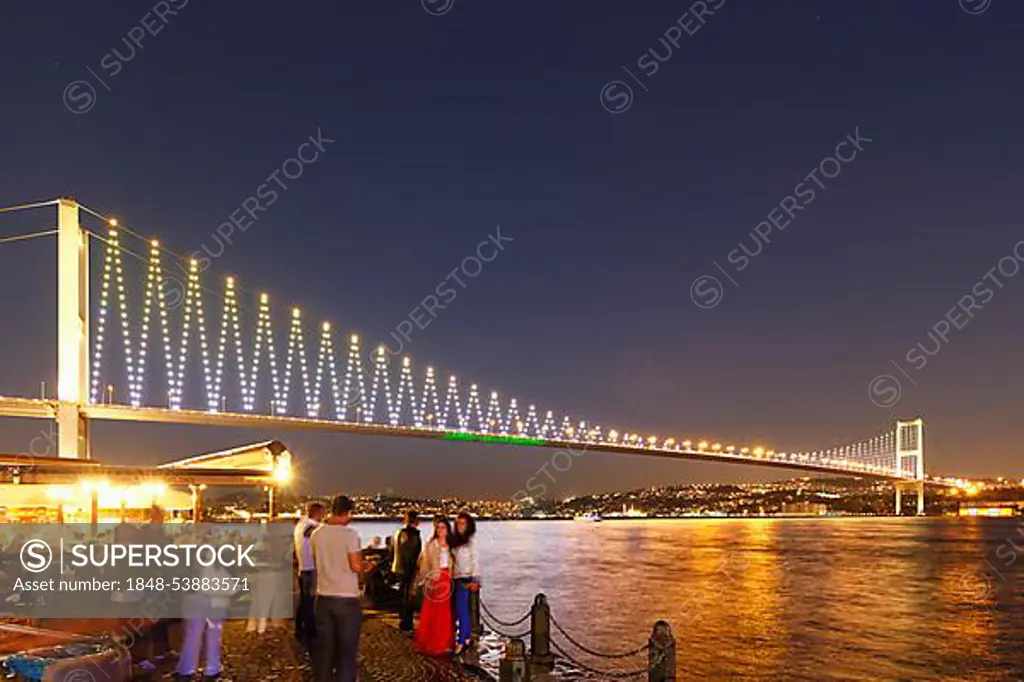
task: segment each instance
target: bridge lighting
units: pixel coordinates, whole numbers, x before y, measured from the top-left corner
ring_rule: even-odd
[[[535,405],[530,405],[524,419],[517,399],[508,398],[508,406],[500,402],[499,391],[489,392],[490,403],[485,414],[478,384],[472,384],[468,399],[463,404],[457,377],[452,374],[442,408],[433,367],[427,367],[424,387],[415,386],[410,357],[403,357],[401,374],[393,387],[385,359],[390,353],[385,345],[376,346],[374,374],[369,376],[357,335],[352,334],[348,370],[341,388],[337,377],[330,322],[321,322],[322,337],[314,368],[306,345],[299,307],[289,308],[291,324],[283,376],[278,371],[268,293],[261,293],[250,368],[245,366],[235,276],[226,276],[220,339],[207,339],[198,258],[189,259],[187,287],[180,305],[179,343],[172,348],[169,317],[175,314],[165,298],[160,242],[148,239],[151,249],[140,318],[128,318],[126,286],[116,218],[101,218],[109,230],[101,279],[98,325],[95,329],[90,396],[92,402],[113,401],[112,388],[101,370],[108,344],[123,345],[127,373],[126,403],[139,408],[149,376],[145,373],[147,356],[158,349],[148,348],[152,336],[162,335],[166,365],[168,404],[171,409],[182,409],[186,370],[197,362],[189,353],[201,352],[206,400],[211,410],[224,409],[222,385],[228,345],[235,344],[243,410],[253,411],[262,362],[272,384],[271,415],[291,413],[289,389],[301,380],[308,416],[319,419],[324,375],[329,370],[337,420],[346,421],[351,406],[358,422],[422,426],[426,419],[431,427],[507,436],[510,432],[544,439],[595,442],[632,447],[709,451],[832,467],[850,472],[866,471],[894,475],[892,463],[882,467],[878,462],[895,451],[894,431],[853,445],[809,453],[777,452],[760,446],[750,448],[705,441],[686,441],[612,430],[606,432],[585,422],[573,422],[567,415],[558,421],[550,410],[541,421]],[[970,494],[978,494],[984,486],[960,479],[954,482]],[[377,404],[378,391],[384,391],[389,419],[382,419]],[[914,473],[904,468],[903,477],[916,478]],[[211,349],[216,351],[215,363],[210,362]],[[158,314],[161,331],[155,329]]]
[[[537,436],[541,435],[540,425],[535,404],[529,404],[527,411],[527,416],[525,422],[526,434],[531,433],[531,427],[533,435]],[[467,405],[467,411],[465,418],[468,422],[469,415]]]

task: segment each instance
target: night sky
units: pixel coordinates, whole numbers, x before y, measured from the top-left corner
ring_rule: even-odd
[[[333,140],[269,206],[212,263],[204,278],[235,273],[243,284],[370,339],[389,339],[391,331],[500,225],[505,247],[424,329],[413,329],[406,352],[484,386],[611,427],[800,450],[839,444],[879,433],[895,416],[924,416],[928,427],[926,463],[930,473],[1020,476],[1024,278],[1013,248],[1024,236],[1023,5],[1015,0],[740,1],[609,3],[578,0],[249,3],[172,0],[161,3],[20,2],[0,9],[0,206],[70,195],[181,252],[221,248],[211,235],[312,135]],[[316,491],[511,494],[551,457],[543,450],[302,433],[97,424],[93,455],[109,463],[154,462],[277,435],[300,457],[304,485]],[[0,246],[5,361],[0,364],[0,393],[35,396],[55,383],[55,243],[52,238]],[[560,494],[674,483],[776,478],[776,470],[587,454],[550,489]],[[0,218],[0,236],[54,226],[52,211]],[[0,449],[21,452],[42,424],[4,421]]]

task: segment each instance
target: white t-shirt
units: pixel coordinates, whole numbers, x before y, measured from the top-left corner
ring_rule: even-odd
[[[359,552],[361,548],[358,532],[348,526],[327,524],[322,526],[313,532],[310,541],[316,573],[317,585],[317,595],[333,597],[359,598],[358,576],[350,567],[348,557],[350,553]]]
[[[449,552],[447,547],[440,552],[439,557],[439,564],[441,569],[449,568]]]
[[[315,521],[307,517],[303,517],[296,526],[294,530],[294,536],[295,554],[298,559],[299,571],[310,571],[314,570],[314,564],[310,542],[310,538],[306,536],[307,529],[317,527],[319,524]]]

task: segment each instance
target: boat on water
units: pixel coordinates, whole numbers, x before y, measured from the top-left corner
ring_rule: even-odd
[[[601,515],[597,513],[593,513],[589,514],[583,514],[574,516],[574,521],[579,522],[600,522],[602,519]]]

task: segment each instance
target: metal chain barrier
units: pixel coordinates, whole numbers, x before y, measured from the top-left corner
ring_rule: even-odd
[[[521,618],[513,622],[505,622],[495,616],[481,599],[479,601],[482,611],[487,615],[489,619],[496,623],[505,627],[514,627],[523,623],[530,618],[531,614],[529,611]]]
[[[517,634],[506,633],[501,630],[485,616],[482,620],[486,626],[497,634],[508,639],[519,639],[528,638],[531,634],[529,630],[523,633]]]
[[[628,651],[613,653],[595,650],[583,644],[567,632],[554,617],[544,595],[538,595],[530,612],[513,623],[507,623],[496,618],[481,600],[481,618],[486,625],[500,636],[510,639],[540,638],[533,641],[530,647],[537,646],[540,650],[540,660],[553,661],[548,654],[553,650],[563,659],[582,672],[598,676],[603,680],[609,680],[646,678],[652,671],[663,665],[666,652],[655,641],[659,626],[669,627],[661,621],[655,625],[655,634],[646,642]],[[636,657],[646,653],[646,660],[642,662],[635,660],[631,663],[618,663],[614,665],[627,665],[630,669],[601,670],[580,660],[568,652],[565,648],[574,648],[591,657],[614,661]],[[521,624],[531,619],[530,630],[519,635],[512,635],[496,627],[494,623],[507,627]],[[569,643],[564,647],[552,637],[551,626]],[[669,631],[668,635],[672,654],[674,656],[674,642]],[[539,609],[539,620],[533,620]],[[531,657],[538,653],[531,651]],[[536,626],[539,630],[534,632]]]
[[[642,668],[630,671],[603,671],[589,666],[581,662],[574,658],[553,641],[551,641],[552,648],[577,667],[585,672],[601,676],[602,679],[629,679],[648,674],[647,665]]]
[[[589,648],[579,642],[567,633],[551,614],[550,621],[568,642],[585,653],[599,658],[612,659],[619,659],[633,657],[649,649],[651,644],[645,643],[637,647],[632,650],[620,653],[606,653],[597,651]]]

